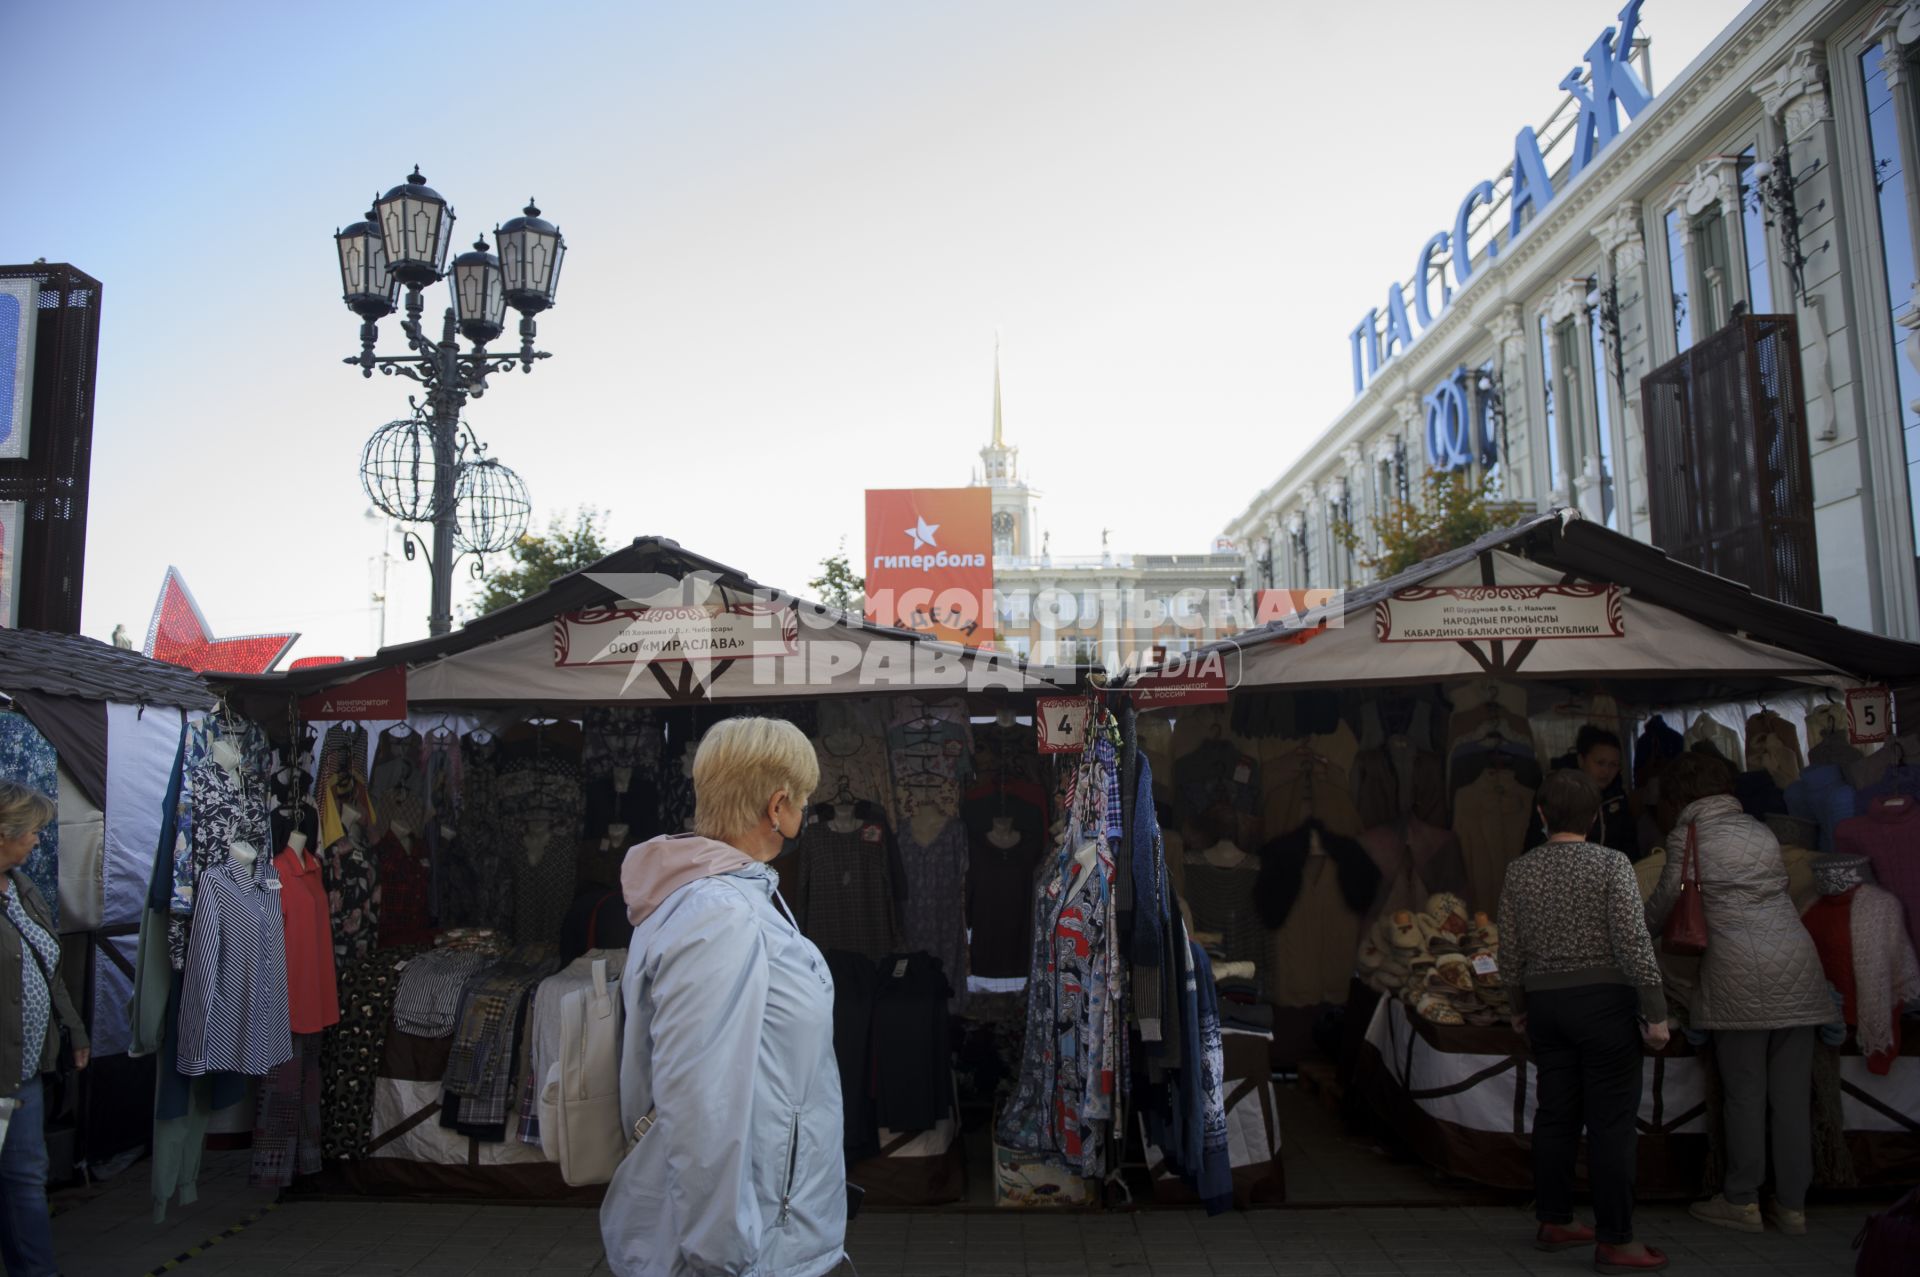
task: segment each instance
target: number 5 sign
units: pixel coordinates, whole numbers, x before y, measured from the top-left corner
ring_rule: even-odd
[[[1854,744],[1870,744],[1884,742],[1891,736],[1891,703],[1889,690],[1885,685],[1848,689],[1846,703],[1848,718],[1848,740]]]
[[[1035,720],[1038,737],[1038,753],[1071,753],[1083,751],[1086,743],[1091,705],[1088,699],[1077,697],[1041,697],[1035,701]]]

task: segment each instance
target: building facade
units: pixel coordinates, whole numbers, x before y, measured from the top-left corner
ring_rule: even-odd
[[[1106,549],[1107,532],[1101,531],[1102,553],[1097,556],[1054,556],[1038,520],[1039,494],[1020,473],[1017,448],[1005,442],[999,367],[996,353],[992,433],[972,483],[992,489],[993,565],[997,644],[1020,655],[1051,664],[1098,663],[1110,669],[1185,650],[1238,631],[1245,619],[1238,616],[1244,582],[1240,557],[1232,552],[1142,555],[1114,553]]]
[[[1920,3],[1885,5],[1854,0],[1756,0],[1671,82],[1652,92],[1637,26],[1642,0],[1631,0],[1563,83],[1569,98],[1542,127],[1521,129],[1509,168],[1468,191],[1455,222],[1424,242],[1410,283],[1395,283],[1346,339],[1357,394],[1348,408],[1226,527],[1255,586],[1338,587],[1360,583],[1372,520],[1400,500],[1418,501],[1432,471],[1458,471],[1527,508],[1566,507],[1780,599],[1828,612],[1847,625],[1920,640],[1920,246]],[[1360,530],[1359,554],[1339,533],[1343,525]]]

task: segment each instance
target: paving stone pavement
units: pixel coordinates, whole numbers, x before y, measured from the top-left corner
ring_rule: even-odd
[[[1572,1274],[1590,1271],[1587,1252],[1546,1255],[1530,1249],[1530,1220],[1515,1208],[1468,1206],[1273,1210],[1208,1219],[1198,1211],[1151,1210],[1128,1214],[1056,1216],[932,1212],[868,1212],[850,1230],[849,1249],[862,1277],[1353,1277],[1494,1277],[1507,1274]],[[273,1194],[245,1186],[245,1154],[212,1154],[202,1175],[200,1200],[156,1226],[146,1197],[146,1162],[90,1193],[56,1198],[56,1245],[67,1277],[142,1277],[264,1208],[256,1221],[169,1269],[180,1277],[340,1274],[346,1277],[584,1277],[606,1273],[594,1213],[580,1208],[419,1203],[376,1200],[274,1202]],[[1644,1239],[1669,1251],[1673,1272],[1688,1277],[1758,1274],[1838,1274],[1852,1271],[1851,1238],[1868,1206],[1816,1206],[1805,1238],[1739,1235],[1696,1223],[1676,1206],[1646,1207],[1638,1217]]]

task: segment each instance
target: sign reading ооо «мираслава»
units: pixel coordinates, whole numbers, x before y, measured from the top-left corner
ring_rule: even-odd
[[[1468,191],[1459,205],[1452,229],[1435,232],[1419,250],[1411,286],[1412,314],[1400,283],[1389,285],[1384,309],[1371,309],[1349,335],[1354,389],[1357,396],[1388,362],[1414,344],[1414,320],[1424,332],[1451,303],[1454,289],[1434,260],[1444,255],[1451,264],[1454,282],[1464,289],[1474,272],[1469,236],[1475,208],[1495,203],[1494,181],[1483,180]],[[1578,176],[1621,131],[1621,112],[1631,122],[1652,98],[1630,61],[1642,0],[1630,0],[1618,14],[1619,27],[1608,26],[1585,52],[1586,71],[1576,66],[1559,83],[1578,104],[1568,176]],[[1506,237],[1508,243],[1553,200],[1555,193],[1534,127],[1520,128],[1514,142]],[[1489,263],[1499,255],[1497,234],[1488,237],[1482,258]],[[1439,305],[1435,308],[1429,284],[1437,275],[1440,286]]]

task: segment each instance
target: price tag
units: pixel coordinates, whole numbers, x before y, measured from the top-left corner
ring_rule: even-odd
[[[1876,744],[1890,739],[1892,724],[1890,689],[1883,685],[1850,689],[1847,693],[1848,739],[1852,744]]]
[[[1471,963],[1473,971],[1478,975],[1493,975],[1498,973],[1498,967],[1496,959],[1490,955],[1484,953],[1472,956]]]
[[[1071,753],[1084,751],[1086,743],[1091,705],[1089,700],[1077,697],[1042,697],[1035,701],[1035,720],[1038,737],[1038,753]]]

